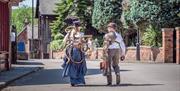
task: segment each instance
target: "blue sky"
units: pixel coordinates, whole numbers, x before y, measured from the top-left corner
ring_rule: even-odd
[[[26,6],[32,7],[32,0],[24,0],[24,1],[19,3],[19,6],[13,7],[13,9],[20,7],[24,6],[22,5],[28,5]],[[36,0],[34,0],[34,8],[36,5]]]

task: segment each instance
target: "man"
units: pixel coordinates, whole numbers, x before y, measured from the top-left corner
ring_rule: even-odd
[[[17,53],[17,51],[16,44],[17,46],[16,41],[16,26],[14,25],[12,25],[11,36],[11,63],[13,64],[17,63],[17,55],[16,57]]]
[[[112,79],[111,68],[111,64],[115,72],[116,76],[116,84],[119,85],[120,83],[120,72],[119,63],[120,57],[122,61],[123,60],[125,59],[125,54],[126,48],[123,40],[121,35],[120,34],[116,32],[117,27],[115,23],[109,23],[107,27],[110,37],[111,36],[113,35],[113,37],[111,37],[109,45],[108,46],[108,52],[107,50],[108,56],[108,61],[107,76],[107,82],[108,84],[106,85],[112,85]],[[113,39],[114,37],[114,41]]]

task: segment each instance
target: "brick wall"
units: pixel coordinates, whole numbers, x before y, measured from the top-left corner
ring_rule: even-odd
[[[180,64],[180,27],[177,27],[176,30],[176,63],[179,64]]]
[[[162,49],[163,51],[162,47],[158,48],[156,47],[142,46],[140,48],[140,57],[141,61],[147,61],[145,62],[150,61],[159,62],[163,62],[163,58],[162,57],[163,54]],[[128,47],[127,50],[126,56],[126,60],[131,61],[135,61],[136,59],[136,47]]]
[[[162,31],[162,42],[163,46],[159,48],[155,47],[141,46],[140,49],[140,56],[141,62],[147,62],[151,61],[151,62],[155,61],[153,62],[169,63],[173,63],[173,42],[174,40],[175,41],[174,39],[173,41],[173,35],[174,28],[163,28]],[[180,27],[178,27],[176,28],[176,63],[179,64],[180,64]],[[129,47],[127,48],[126,59],[124,60],[129,61],[134,61],[135,63],[136,57],[136,47]],[[102,55],[103,51],[102,53],[102,48],[98,48],[98,51],[97,52],[92,52],[92,55],[88,58],[91,60],[97,60],[96,57],[96,53],[98,52],[98,59],[101,59]],[[63,58],[64,53],[62,52],[53,52],[53,57],[56,58]]]
[[[64,57],[64,51],[60,51],[56,52],[53,52],[52,54],[52,58],[55,59],[60,59]]]
[[[165,63],[173,63],[173,30],[175,29],[171,28],[163,28],[162,31],[162,36],[163,42],[162,40],[163,48],[163,59]]]
[[[140,49],[141,51],[141,61],[151,61],[149,60],[153,61],[158,62],[163,62],[163,58],[161,57],[163,57],[162,48],[150,47],[144,46],[139,47],[142,49]],[[132,61],[132,62],[136,60],[136,47],[128,47],[127,50],[126,57],[126,61]],[[58,59],[62,58],[64,57],[64,53],[63,51],[61,52],[53,52],[53,58]],[[95,50],[89,58],[89,60],[97,60],[96,57],[96,53]],[[102,48],[98,48],[98,59],[101,59],[102,55]]]

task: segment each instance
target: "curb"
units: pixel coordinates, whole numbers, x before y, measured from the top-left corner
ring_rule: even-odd
[[[1,82],[0,85],[0,91],[4,88],[6,87],[13,82],[19,79],[31,74],[40,70],[44,68],[42,67],[37,67],[32,70],[21,75],[10,80],[6,82]]]

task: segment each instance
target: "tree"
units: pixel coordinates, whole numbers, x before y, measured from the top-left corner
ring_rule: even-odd
[[[163,28],[161,27],[170,28],[176,27],[180,25],[180,17],[178,15],[180,12],[180,5],[179,7],[180,3],[180,0],[165,0],[161,1],[159,4],[158,2],[158,6],[161,8],[161,11],[157,13],[159,13],[159,17],[158,18],[160,21],[160,27]]]
[[[53,46],[58,44],[61,45],[63,37],[64,32],[65,33],[64,29],[65,29],[66,26],[67,28],[67,24],[64,23],[64,21],[67,17],[72,16],[79,16],[76,18],[79,18],[82,24],[83,29],[86,30],[87,26],[91,25],[91,12],[92,8],[91,8],[93,4],[91,0],[61,0],[60,2],[55,5],[57,6],[55,11],[54,12],[58,14],[58,16],[56,20],[51,24],[52,40],[53,40],[51,44],[52,48],[51,46],[52,50],[54,47],[56,51],[58,47],[59,48],[61,47],[59,46],[60,47],[55,46],[57,47]],[[62,37],[58,39],[55,38],[55,36],[59,35]],[[54,42],[55,40],[55,44]]]
[[[145,26],[152,25],[158,28],[167,27],[173,27],[178,26],[178,24],[180,21],[178,14],[179,12],[179,8],[180,0],[147,0],[130,0],[130,8],[125,10],[124,13],[124,15],[126,23],[132,23],[136,26],[141,29],[145,29],[147,28],[142,26]],[[141,28],[142,27],[144,28]]]
[[[152,24],[156,22],[157,20],[156,21],[158,14],[159,11],[160,13],[160,8],[154,3],[156,2],[152,2],[148,0],[131,0],[130,3],[130,8],[125,10],[124,13],[125,20],[127,24],[127,25],[131,23],[135,25],[133,26],[135,26],[141,29],[144,29],[143,25],[144,26],[148,26],[144,24]]]
[[[52,34],[52,39],[54,40],[55,35],[56,35],[61,32],[62,34],[63,32],[59,30],[62,30],[65,24],[64,23],[65,18],[68,16],[69,11],[73,4],[72,0],[61,0],[60,2],[56,4],[57,8],[56,6],[56,10],[53,11],[57,14],[58,14],[58,18],[57,16],[55,21],[52,22],[54,23],[51,23],[51,27],[50,25]]]
[[[94,0],[94,5],[92,19],[92,23],[94,27],[100,30],[103,30],[103,32],[109,22],[112,21],[118,24],[119,25],[121,24],[120,20],[122,12],[122,5],[121,7],[122,0]]]
[[[86,25],[87,24],[91,24],[91,19],[93,6],[93,2],[90,0],[76,0],[74,5],[75,7],[73,13],[72,11],[72,15],[78,16],[82,22],[85,27]]]
[[[130,6],[126,9],[123,12],[126,24],[127,25],[132,25],[132,24],[137,28],[141,30],[141,32],[145,32],[142,40],[145,45],[157,46],[161,45],[161,41],[159,41],[162,37],[157,35],[160,35],[161,33],[159,30],[164,27],[168,28],[169,27],[173,28],[174,27],[179,26],[180,22],[180,17],[178,16],[180,7],[179,8],[180,2],[180,0],[130,0]],[[152,27],[147,27],[150,26]]]
[[[78,17],[82,23],[84,28],[85,27],[87,26],[85,25],[91,25],[92,6],[93,4],[91,0],[61,0],[60,2],[55,5],[57,6],[55,12],[56,13],[60,16],[57,17],[57,20],[54,21],[51,25],[53,26],[50,28],[54,31],[55,30],[62,30],[67,26],[64,22],[65,19],[70,16],[78,16]],[[63,31],[59,31],[62,33],[63,33]]]
[[[28,7],[24,5],[24,6],[21,7],[17,9],[14,9],[12,12],[12,24],[16,26],[17,30],[17,32],[19,32],[23,30],[25,19],[27,19],[31,24],[32,18],[32,11],[31,7]]]
[[[57,15],[58,13],[58,18],[57,16],[55,21],[52,21],[54,22],[50,24],[51,32],[52,36],[51,34],[52,40],[50,44],[50,48],[54,51],[58,51],[57,50],[61,49],[61,44],[64,36],[63,33],[62,35],[63,31],[60,31],[64,28],[65,24],[64,21],[65,19],[68,15],[69,11],[73,4],[73,0],[61,0],[60,2],[55,5],[57,6],[56,9],[54,11]]]

